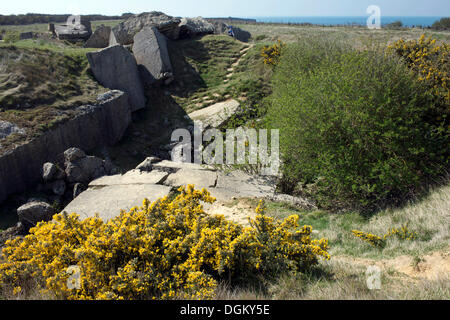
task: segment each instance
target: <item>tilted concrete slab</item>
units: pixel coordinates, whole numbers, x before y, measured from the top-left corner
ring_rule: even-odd
[[[195,121],[199,121],[203,123],[203,128],[207,128],[210,127],[215,128],[219,127],[223,124],[232,116],[238,112],[240,106],[239,102],[233,99],[231,99],[224,102],[217,103],[209,107],[193,112],[188,115],[190,119]]]
[[[243,197],[266,197],[273,196],[275,193],[276,185],[272,177],[253,176],[240,171],[234,171],[227,174],[220,172],[218,175],[216,187],[210,190],[211,194],[219,200],[228,201],[234,197],[238,198]]]
[[[145,172],[138,170],[132,170],[123,175],[105,176],[95,180],[90,183],[89,187],[101,186],[122,185],[150,184],[161,184],[170,174],[162,171],[154,170],[150,172]]]
[[[203,165],[192,163],[175,162],[167,160],[166,160],[153,164],[153,169],[156,170],[172,173],[179,171],[181,169],[199,170],[202,171],[216,171],[216,169],[211,166]]]
[[[81,219],[93,217],[98,213],[100,218],[105,222],[120,215],[121,210],[129,211],[133,207],[141,207],[145,198],[153,202],[160,198],[167,196],[171,191],[171,187],[159,185],[145,184],[141,185],[114,185],[102,187],[97,187],[91,188],[82,193],[69,204],[63,211],[70,213],[75,213],[79,214]]]
[[[215,188],[217,181],[217,173],[212,171],[202,170],[181,169],[174,173],[170,174],[165,181],[164,184],[172,187],[185,186],[190,184],[194,185],[196,189],[208,188]]]

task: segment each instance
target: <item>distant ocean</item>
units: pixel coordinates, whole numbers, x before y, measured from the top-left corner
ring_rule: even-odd
[[[321,17],[315,16],[317,17],[248,17],[252,19],[256,19],[258,22],[275,23],[308,23],[320,25],[350,25],[354,24],[359,25],[366,25],[368,16],[363,16],[359,17],[355,16],[343,17],[345,16]],[[417,26],[421,26],[425,27],[430,26],[436,21],[441,19],[443,17],[433,17],[429,16],[417,17],[409,16],[405,17],[399,16],[382,16],[381,20],[382,26],[393,22],[402,21],[403,25],[408,27]]]

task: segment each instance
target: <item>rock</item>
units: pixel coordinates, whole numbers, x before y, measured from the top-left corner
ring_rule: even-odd
[[[128,185],[151,184],[162,184],[169,175],[169,173],[164,172],[156,170],[149,172],[144,172],[137,170],[132,170],[123,175],[105,176],[95,180],[90,183],[88,187],[98,187],[120,185]]]
[[[109,46],[110,40],[111,31],[111,27],[102,25],[98,27],[87,41],[84,46],[86,48],[105,48]]]
[[[52,190],[54,194],[58,196],[62,196],[65,194],[66,188],[66,184],[64,180],[58,180],[52,183]]]
[[[26,32],[24,33],[20,33],[20,37],[19,35],[20,40],[33,39],[34,35],[34,33],[32,32]]]
[[[0,231],[0,251],[2,250],[1,249],[5,244],[8,240],[12,240],[18,237],[25,235],[26,233],[23,226],[21,222],[18,222],[16,226],[9,228],[8,229],[4,231]]]
[[[199,170],[185,169],[181,169],[174,173],[170,174],[165,181],[164,184],[168,186],[176,187],[185,186],[190,184],[194,185],[196,189],[208,188],[212,188],[216,186],[217,180],[217,173],[212,171]]]
[[[0,140],[4,139],[10,135],[15,134],[25,134],[25,130],[21,129],[15,125],[11,123],[4,121],[0,120]]]
[[[57,36],[60,40],[66,40],[76,42],[74,41],[87,40],[92,35],[91,22],[84,17],[80,17],[79,23],[75,20],[67,22],[70,24],[62,25],[55,25],[55,32]]]
[[[217,103],[209,107],[198,110],[187,115],[193,120],[202,122],[202,130],[210,127],[217,128],[221,126],[227,122],[229,118],[239,112],[240,104],[239,102],[233,99],[231,99],[224,102]]]
[[[147,157],[145,160],[136,167],[137,170],[149,172],[153,170],[153,164],[163,161],[159,158],[155,157]]]
[[[73,163],[68,163],[66,166],[65,172],[67,177],[67,181],[70,183],[75,183],[88,182],[89,178],[85,173],[80,166],[76,165]]]
[[[80,194],[84,191],[86,190],[86,186],[84,184],[80,183],[76,183],[74,186],[73,191],[73,199],[75,199]]]
[[[53,180],[58,170],[57,166],[55,164],[46,162],[43,166],[43,174],[42,176],[44,181],[48,182],[49,181]]]
[[[240,41],[243,42],[247,42],[249,41],[251,37],[251,33],[242,29],[237,27],[233,27],[234,37],[235,39]]]
[[[185,18],[181,19],[179,26],[180,30],[180,38],[191,37],[208,34],[212,34],[216,31],[214,25],[201,17],[195,18]]]
[[[117,172],[117,168],[114,165],[111,160],[107,159],[108,160],[104,160],[103,165],[105,171],[107,176],[108,175],[115,174]]]
[[[241,198],[245,197],[268,198],[272,197],[275,193],[276,182],[273,177],[265,177],[250,175],[240,171],[233,171],[227,174],[220,172],[218,175],[216,187],[214,189],[210,189],[211,195],[222,201],[231,201],[235,197]]]
[[[64,152],[64,158],[66,163],[73,162],[86,157],[86,155],[84,151],[78,148],[70,148]]]
[[[173,77],[173,71],[170,59],[165,36],[160,33],[156,27],[144,27],[134,38],[133,52],[137,62],[142,79],[146,85],[150,85],[156,82],[156,81],[169,79]]]
[[[153,165],[153,170],[155,170],[162,171],[170,173],[175,173],[180,170],[183,169],[187,169],[201,171],[215,171],[215,168],[210,166],[197,164],[193,163],[182,163],[165,160],[160,162]]]
[[[307,199],[303,198],[295,197],[290,195],[282,194],[275,194],[272,196],[268,198],[272,201],[288,203],[297,207],[308,210],[316,210],[317,206],[312,202]]]
[[[89,106],[82,106],[75,109],[73,118],[58,125],[10,151],[2,153],[0,157],[0,203],[6,199],[10,194],[20,193],[35,187],[42,179],[42,170],[44,163],[50,162],[56,163],[58,156],[71,147],[76,147],[86,150],[115,145],[122,138],[125,131],[131,122],[131,111],[127,95],[120,91],[111,91],[110,98]]]
[[[228,25],[223,22],[219,21],[210,21],[214,28],[214,34],[226,34],[228,30]]]
[[[88,183],[93,180],[102,176],[106,175],[106,171],[104,165],[105,162],[101,159],[93,156],[85,156],[87,157],[77,159],[77,160],[70,162],[66,162],[66,171],[67,179],[69,183]]]
[[[47,203],[43,202],[38,202],[34,201],[26,204],[17,209],[17,215],[18,213],[19,220],[27,231],[31,228],[35,226],[42,221],[51,221],[52,217],[56,212],[55,212],[54,208]]]
[[[149,184],[135,184],[131,185],[114,185],[102,187],[90,188],[82,193],[63,210],[68,213],[78,213],[82,219],[95,216],[97,212],[100,218],[106,221],[118,216],[122,210],[128,211],[133,207],[138,206],[142,206],[143,200],[146,198],[153,201],[168,195],[172,189],[166,186]]]
[[[152,11],[154,12],[142,13],[138,15],[135,15],[120,23],[112,29],[112,34],[110,38],[110,45],[114,43],[125,45],[132,44],[134,36],[145,27],[156,27],[159,31],[170,39],[175,40],[179,39],[179,27],[180,19],[174,18],[161,12]]]
[[[118,89],[128,93],[131,107],[131,111],[134,111],[145,108],[146,104],[143,88],[135,58],[133,56],[129,51],[122,46],[117,45],[95,52],[91,52],[87,53],[87,57],[94,75],[97,80],[104,86],[111,89]]]

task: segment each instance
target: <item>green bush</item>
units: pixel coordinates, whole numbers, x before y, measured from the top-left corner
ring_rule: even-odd
[[[432,29],[439,30],[446,30],[450,29],[450,18],[448,17],[446,18],[442,18],[438,21],[434,22],[432,26]]]
[[[432,113],[435,98],[417,78],[401,61],[379,50],[356,51],[336,41],[305,39],[287,49],[273,77],[273,91],[267,116],[270,126],[280,129],[280,144],[283,166],[283,177],[281,185],[285,192],[306,193],[315,197],[318,204],[323,207],[346,208],[350,207],[370,212],[386,205],[396,205],[418,191],[428,179],[439,175],[448,168],[449,141],[447,128],[439,127],[427,120],[436,117]]]
[[[393,22],[389,24],[386,25],[387,28],[395,29],[398,28],[402,28],[403,26],[403,25],[402,21],[396,21],[394,22]]]
[[[19,33],[15,32],[9,32],[4,35],[3,39],[5,43],[14,43],[20,40],[20,36]]]

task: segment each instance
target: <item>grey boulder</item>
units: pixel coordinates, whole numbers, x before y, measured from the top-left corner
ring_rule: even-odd
[[[52,183],[52,190],[55,195],[62,196],[65,194],[66,190],[66,184],[64,180],[58,180]]]
[[[120,90],[128,93],[132,112],[146,107],[146,101],[143,88],[135,58],[133,56],[129,51],[122,46],[117,45],[95,52],[87,53],[87,57],[94,75],[98,82],[107,88]]]
[[[134,36],[145,27],[156,27],[162,33],[172,40],[175,40],[179,38],[179,27],[180,19],[169,16],[161,12],[152,11],[154,12],[142,13],[131,17],[117,25],[112,30],[110,45],[115,43],[123,45],[132,44]]]
[[[0,140],[1,140],[7,137],[12,134],[24,134],[25,132],[24,130],[9,122],[0,120]]]
[[[243,42],[249,42],[249,41],[251,37],[251,33],[242,29],[237,27],[233,27],[234,37],[235,39],[240,41]]]
[[[111,27],[102,25],[101,24],[94,32],[88,40],[85,45],[86,48],[105,48],[109,46],[110,41]]]
[[[153,165],[162,161],[160,158],[154,157],[148,157],[141,163],[136,167],[136,170],[147,172],[149,172],[153,170]]]
[[[170,59],[165,36],[160,33],[156,27],[144,27],[134,38],[133,52],[142,78],[146,85],[150,85],[156,82],[156,81],[169,79],[173,77],[173,71]]]
[[[214,28],[214,34],[223,34],[227,33],[228,29],[228,25],[221,21],[210,21]]]
[[[86,155],[84,151],[78,148],[69,148],[71,149],[67,149],[64,153],[64,158],[66,163],[75,161],[83,158],[87,156]]]
[[[185,37],[193,37],[198,35],[211,34],[215,33],[215,28],[213,24],[201,17],[195,18],[183,18],[179,24],[180,32],[180,37],[184,38]]]
[[[105,161],[99,158],[92,156],[88,156],[70,163],[66,163],[66,171],[67,179],[69,183],[88,183],[93,180],[107,174],[105,167]]]
[[[34,201],[26,204],[17,209],[17,213],[20,221],[26,230],[28,230],[33,227],[38,223],[42,221],[50,221],[55,213],[56,213],[53,207],[51,207],[48,203],[42,202]]]
[[[45,182],[47,182],[55,180],[61,180],[65,178],[65,174],[63,170],[61,170],[57,165],[48,162],[43,165],[43,172],[42,177]]]

